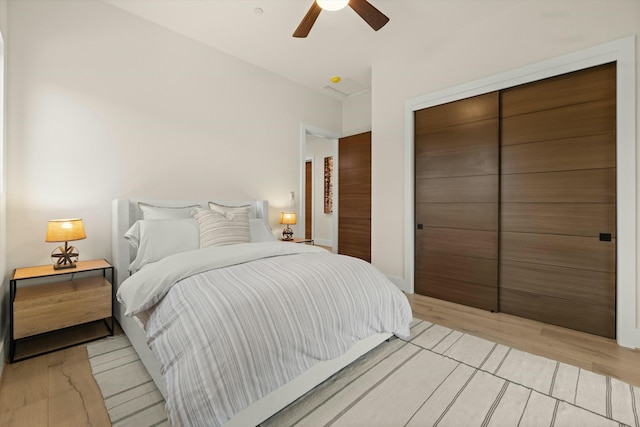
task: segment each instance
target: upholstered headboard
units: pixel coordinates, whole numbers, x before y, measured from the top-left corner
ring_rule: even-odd
[[[114,283],[117,289],[122,282],[129,276],[128,268],[135,255],[135,251],[123,236],[135,222],[143,218],[139,203],[162,207],[180,207],[197,205],[207,209],[209,201],[226,206],[251,206],[250,218],[262,219],[268,227],[268,201],[230,201],[206,200],[179,200],[115,199],[112,205],[112,260],[115,271]]]

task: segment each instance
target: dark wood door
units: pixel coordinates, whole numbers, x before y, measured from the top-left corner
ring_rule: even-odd
[[[312,234],[313,205],[313,182],[312,178],[313,170],[313,163],[310,161],[306,161],[305,164],[305,239],[313,239]]]
[[[371,262],[371,132],[364,133],[339,139],[338,180],[338,253],[352,256]]]
[[[615,338],[616,158],[616,64],[608,64],[505,90],[501,95],[501,162],[500,311],[607,337]]]
[[[495,92],[425,109],[415,112],[415,204],[416,230],[415,289],[417,293],[489,310],[498,310],[498,219],[499,185],[499,94]]]

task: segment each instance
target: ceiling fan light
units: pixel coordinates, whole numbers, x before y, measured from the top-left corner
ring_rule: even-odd
[[[349,1],[350,0],[316,0],[316,2],[323,10],[332,11],[336,11],[342,9],[348,5]]]

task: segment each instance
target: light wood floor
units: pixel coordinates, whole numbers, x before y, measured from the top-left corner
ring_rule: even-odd
[[[68,427],[109,426],[110,422],[99,390],[92,376],[85,346],[81,345],[68,349],[4,366],[0,389],[0,426],[63,426]],[[640,351],[627,349],[617,346],[615,341],[500,313],[492,313],[417,295],[407,295],[416,317],[506,345],[620,379],[640,387]]]
[[[111,426],[101,393],[92,375],[85,346],[77,346],[67,349],[4,366],[0,388],[0,426],[57,426],[81,427],[92,426]]]
[[[616,378],[640,387],[640,351],[618,346],[614,340],[522,318],[502,313],[493,313],[419,295],[413,294],[407,296],[411,304],[415,317],[505,345],[572,365],[601,374]]]

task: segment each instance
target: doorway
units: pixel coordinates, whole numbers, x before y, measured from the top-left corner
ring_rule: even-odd
[[[331,249],[332,253],[337,253],[338,239],[338,177],[335,172],[332,177],[333,201],[331,212],[325,212],[324,196],[325,192],[325,158],[332,158],[334,171],[338,166],[338,141],[339,135],[330,131],[305,125],[301,125],[301,132],[300,185],[298,214],[299,218],[300,235],[314,240],[314,244]]]

